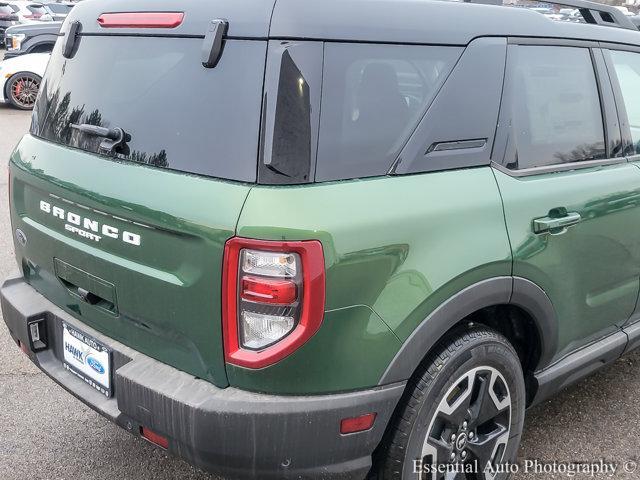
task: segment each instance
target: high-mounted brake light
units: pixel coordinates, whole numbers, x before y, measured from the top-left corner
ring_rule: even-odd
[[[97,20],[99,25],[104,28],[173,28],[177,27],[182,23],[184,16],[184,12],[122,12],[118,13],[103,13]]]
[[[323,250],[320,241],[265,241],[235,237],[226,242],[223,272],[223,330],[226,362],[249,368],[261,368],[273,364],[292,353],[316,333],[323,319],[325,298],[325,275]]]

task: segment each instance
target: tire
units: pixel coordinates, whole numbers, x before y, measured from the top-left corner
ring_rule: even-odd
[[[522,369],[516,352],[504,336],[488,328],[478,326],[450,336],[438,344],[422,363],[409,383],[381,444],[376,453],[372,477],[380,480],[413,479],[443,480],[446,476],[432,467],[437,464],[442,469],[452,468],[459,473],[446,479],[504,480],[509,477],[508,470],[498,464],[514,463],[522,432],[526,399]],[[493,470],[484,468],[489,458],[493,458]]]
[[[18,72],[7,81],[5,94],[11,105],[19,109],[25,110],[29,110],[33,109],[42,78],[35,74],[28,72]]]

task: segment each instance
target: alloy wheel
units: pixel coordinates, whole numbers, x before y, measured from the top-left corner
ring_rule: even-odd
[[[484,366],[475,368],[459,377],[448,390],[438,406],[429,426],[422,450],[422,465],[439,466],[421,474],[421,480],[459,480],[468,479],[493,480],[497,477],[496,468],[503,460],[509,439],[511,416],[511,396],[508,385],[501,373],[493,367]]]
[[[18,106],[26,109],[33,108],[40,86],[40,82],[31,76],[19,76],[13,79],[10,88],[12,99],[15,103]]]

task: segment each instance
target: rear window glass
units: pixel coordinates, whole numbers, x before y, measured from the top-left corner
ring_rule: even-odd
[[[51,4],[47,4],[47,7],[53,12],[57,14],[66,14],[72,9],[72,5],[60,4],[53,3]]]
[[[56,46],[47,70],[33,116],[32,133],[47,140],[98,154],[103,138],[85,132],[73,125],[95,125],[111,129],[120,128],[131,137],[124,150],[114,154],[117,158],[163,168],[221,178],[254,182],[256,178],[256,168],[262,87],[266,49],[266,41],[227,40],[219,64],[213,69],[203,68],[201,58],[202,39],[192,38],[115,37],[81,36],[76,56],[69,60],[62,56],[60,42]]]
[[[0,16],[6,15],[10,15],[14,13],[13,9],[7,4],[0,4]]]
[[[42,5],[30,5],[26,8],[34,14],[42,15],[47,13],[46,12],[46,11]]]
[[[387,173],[403,145],[419,121],[463,49],[455,47],[327,43],[325,49],[318,152],[315,181],[321,181],[382,175]]]

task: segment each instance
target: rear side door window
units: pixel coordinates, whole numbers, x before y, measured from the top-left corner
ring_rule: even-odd
[[[575,47],[527,45],[511,45],[508,55],[510,75],[505,92],[510,100],[510,109],[503,113],[502,123],[510,126],[506,163],[507,168],[518,170],[577,162],[603,159],[607,157],[603,119],[600,99],[593,62],[589,48]]]
[[[640,53],[624,51],[610,51],[611,58],[620,88],[624,103],[624,109],[626,111],[631,138],[633,145],[631,154],[640,154]]]

